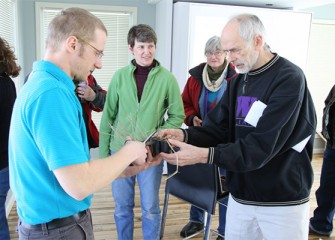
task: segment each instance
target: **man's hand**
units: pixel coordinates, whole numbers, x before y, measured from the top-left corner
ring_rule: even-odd
[[[143,142],[136,141],[132,141],[130,137],[127,137],[125,144],[122,149],[126,149],[124,150],[127,151],[132,154],[134,154],[134,161],[131,163],[134,165],[140,166],[141,165],[145,165],[148,152],[147,148]]]
[[[181,166],[192,165],[198,163],[207,163],[208,161],[208,157],[209,149],[207,148],[201,148],[193,146],[189,144],[184,143],[177,140],[172,139],[168,139],[168,140],[173,147],[177,147],[180,149],[176,153],[172,153],[168,154],[163,152],[159,154],[160,157],[164,159],[169,163],[175,165]]]
[[[179,141],[184,141],[185,136],[184,135],[183,131],[180,129],[165,129],[161,130],[157,131],[158,132],[154,134],[153,137],[156,137],[162,139],[175,139]]]
[[[162,159],[159,155],[152,157],[149,147],[146,147],[148,152],[147,155],[146,161],[142,162],[142,159],[136,160],[133,162],[131,166],[127,167],[124,171],[120,176],[121,177],[128,177],[136,175],[150,167],[155,166],[161,163]]]

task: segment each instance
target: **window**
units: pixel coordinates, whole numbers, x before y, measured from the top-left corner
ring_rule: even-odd
[[[112,77],[116,70],[129,64],[131,57],[128,51],[127,34],[130,27],[134,25],[137,18],[137,12],[135,7],[120,7],[96,5],[82,5],[38,2],[36,5],[36,15],[37,23],[36,21],[37,59],[41,59],[44,54],[46,33],[49,22],[53,19],[53,17],[63,9],[70,7],[80,7],[86,9],[101,19],[107,29],[108,33],[107,42],[104,51],[104,56],[102,61],[103,67],[101,70],[97,69],[93,74],[99,84],[103,89],[107,90]],[[92,116],[93,120],[99,129],[100,124],[101,113],[92,112]]]
[[[13,47],[16,56],[18,60],[19,58],[18,49],[17,33],[18,26],[17,21],[17,5],[16,0],[0,0],[0,36],[8,42],[11,47]],[[17,78],[13,79],[16,84],[17,91],[18,90],[19,90],[17,82]]]
[[[17,29],[16,24],[17,23],[16,18],[16,2],[13,0],[12,1],[6,0],[1,0],[0,3],[0,20],[1,18],[0,33],[1,37],[5,39],[11,46],[15,47],[16,45],[16,35],[14,31],[13,33],[13,29]]]

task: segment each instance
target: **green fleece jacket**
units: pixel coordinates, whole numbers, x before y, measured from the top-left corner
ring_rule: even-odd
[[[123,146],[126,138],[128,136],[135,140],[143,141],[155,130],[167,128],[177,128],[181,127],[185,117],[181,93],[176,79],[173,74],[163,67],[157,62],[156,66],[150,71],[142,93],[141,102],[138,101],[136,81],[135,82],[134,72],[136,68],[132,62],[127,66],[116,71],[109,86],[103,111],[100,127],[99,154],[101,158],[109,156],[110,150],[117,151]]]

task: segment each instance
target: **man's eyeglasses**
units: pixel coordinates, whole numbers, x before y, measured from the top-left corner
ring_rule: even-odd
[[[228,54],[239,55],[240,54],[242,49],[236,49],[235,48],[228,50],[224,50],[224,53],[226,54],[230,53]]]
[[[77,37],[78,39],[79,40],[83,42],[88,45],[95,50],[95,54],[97,57],[97,58],[101,59],[104,55],[103,51],[98,50],[98,49],[85,40],[79,37]]]
[[[214,55],[215,57],[219,57],[222,56],[223,52],[221,51],[217,51],[213,52],[207,52],[206,51],[205,56],[209,58],[210,57]]]

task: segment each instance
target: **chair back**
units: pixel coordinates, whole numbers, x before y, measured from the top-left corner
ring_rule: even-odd
[[[218,167],[216,165],[204,164],[196,164],[194,165],[186,166],[178,168],[178,173],[167,180],[165,190],[167,194],[171,194],[178,198],[187,202],[197,207],[202,209],[210,214],[214,215],[215,211],[217,198],[220,188],[220,179]],[[168,174],[172,174],[176,170],[176,166],[174,165],[167,164]]]

